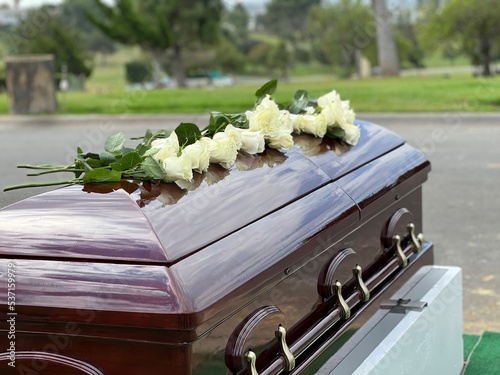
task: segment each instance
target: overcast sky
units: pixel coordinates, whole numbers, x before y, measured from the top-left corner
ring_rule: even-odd
[[[236,3],[240,2],[247,6],[251,11],[251,13],[260,13],[264,8],[263,4],[264,4],[269,0],[222,0],[230,7]],[[21,7],[28,7],[39,6],[43,4],[56,4],[61,2],[63,0],[20,0]],[[388,0],[387,3],[389,6],[393,6],[407,8],[411,8],[415,7],[416,0]],[[7,4],[13,7],[14,1],[10,0],[0,0],[0,4]],[[335,0],[327,0],[330,2],[335,2]],[[105,0],[110,2],[113,0]],[[366,3],[369,0],[365,0]]]
[[[39,6],[42,4],[56,4],[61,2],[63,0],[21,0],[20,5],[21,3],[21,7],[26,7]],[[240,2],[244,4],[247,3],[263,3],[267,0],[224,0],[225,3],[231,5]],[[3,4],[7,4],[11,6],[13,6],[14,2],[15,1],[9,0],[0,0],[0,5]]]
[[[20,4],[22,8],[23,7],[27,7],[38,6],[42,4],[54,4],[59,3],[62,1],[60,0],[21,0]],[[0,0],[0,5],[7,4],[11,6],[11,8],[14,4],[14,1],[2,0]]]

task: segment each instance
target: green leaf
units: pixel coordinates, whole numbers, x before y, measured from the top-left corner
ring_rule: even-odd
[[[101,161],[91,158],[87,158],[86,161],[91,168],[98,168],[103,166]]]
[[[138,145],[137,146],[135,150],[140,156],[145,156],[145,154],[149,149],[150,151],[150,147],[143,143],[142,143]]]
[[[328,138],[337,139],[343,139],[345,136],[345,132],[341,127],[335,126],[337,127],[329,127],[328,126],[326,135]]]
[[[124,155],[121,160],[120,163],[124,169],[122,170],[126,170],[134,168],[142,162],[142,158],[137,152],[133,151]]]
[[[163,179],[165,173],[160,165],[155,159],[151,157],[147,157],[142,163],[142,168],[145,174],[147,174],[149,178],[154,179]]]
[[[181,148],[194,143],[202,137],[201,131],[196,124],[190,123],[182,123],[174,130],[177,135]]]
[[[124,145],[126,140],[125,134],[123,132],[119,132],[119,133],[113,135],[107,138],[105,142],[105,149],[107,152],[114,153],[120,152]]]
[[[218,132],[222,132],[225,128],[232,121],[225,114],[218,112],[212,112],[211,114],[210,121],[209,125],[203,130],[203,134],[208,137],[212,137]]]
[[[171,133],[170,131],[163,130],[159,130],[156,132],[151,136],[146,144],[149,145],[155,140],[160,138],[164,138],[168,137]]]
[[[260,88],[255,92],[255,97],[256,95],[258,102],[268,94],[271,95],[276,91],[277,87],[277,80],[275,79],[266,83]]]
[[[82,154],[78,154],[80,155],[84,158],[87,159],[91,158],[92,159],[100,160],[99,154],[88,152],[90,153]]]
[[[153,136],[153,134],[151,130],[149,129],[147,129],[144,137],[143,140],[144,143],[148,143],[149,141]]]
[[[84,169],[86,173],[87,172],[92,171],[93,169],[87,162],[87,160],[81,155],[77,155],[76,159],[75,160],[75,165],[76,169]]]
[[[77,154],[79,155],[83,154],[83,150],[79,147],[77,147]]]
[[[119,163],[111,163],[109,166],[112,170],[117,171],[124,171],[124,170],[121,164]]]
[[[235,127],[244,129],[248,129],[249,125],[248,122],[248,118],[247,118],[245,113],[239,113],[235,114],[226,114],[227,118],[230,120],[230,124],[231,124]]]
[[[135,149],[126,147],[127,148],[122,148],[120,152],[122,156],[123,156],[129,153],[134,152],[135,152]]]
[[[83,181],[85,183],[91,183],[112,182],[119,182],[121,179],[121,172],[107,169],[95,169],[84,174]]]
[[[307,92],[307,91],[302,90],[298,90],[294,96],[294,100],[292,104],[289,108],[289,112],[293,114],[298,114],[302,112],[308,106],[309,102],[309,96]]]
[[[115,155],[105,151],[104,151],[99,154],[99,158],[103,164],[104,165],[109,165],[117,161],[117,157]]]
[[[150,148],[144,153],[143,157],[145,157],[153,155],[157,153],[157,152],[161,150],[160,148]]]

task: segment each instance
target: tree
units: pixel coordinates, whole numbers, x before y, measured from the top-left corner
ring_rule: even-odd
[[[413,66],[417,68],[421,68],[424,67],[423,58],[424,58],[424,54],[421,48],[416,35],[415,26],[411,12],[407,11],[404,11],[399,14],[396,26],[396,44],[400,62],[407,61]]]
[[[377,49],[378,60],[382,77],[383,76],[398,76],[400,68],[396,45],[391,23],[392,15],[386,5],[385,0],[372,0],[372,9],[375,22],[376,31]]]
[[[328,64],[341,67],[341,76],[348,76],[356,70],[356,55],[360,52],[372,54],[368,51],[374,48],[373,39],[368,31],[373,21],[369,8],[363,4],[361,0],[342,0],[335,4],[326,6],[314,6],[310,11],[307,21],[307,28],[313,50],[319,60]]]
[[[89,22],[84,12],[85,7],[88,5],[88,0],[64,0],[59,9],[61,19],[63,19],[65,24],[72,30],[77,30],[79,34],[79,42],[83,49],[94,53],[109,54],[113,53],[116,50],[115,43],[93,24]],[[95,12],[96,16],[101,17],[103,13]]]
[[[249,28],[250,17],[247,10],[241,3],[237,3],[231,10],[224,13],[223,21],[223,26],[231,40],[242,50],[245,46],[248,40]]]
[[[461,48],[470,58],[473,63],[479,63],[482,67],[482,76],[489,76],[492,74],[490,66],[494,49],[498,44],[500,40],[500,9],[496,0],[451,0],[442,7],[438,9],[428,23],[423,25],[423,32],[422,39],[430,46],[434,46],[437,44],[452,44],[458,42],[461,44]]]
[[[91,74],[93,67],[92,61],[80,44],[80,34],[66,24],[64,19],[56,12],[49,7],[39,9],[27,14],[26,18],[19,23],[18,28],[14,33],[21,36],[18,48],[18,53],[25,54],[53,54],[55,57],[55,63],[56,71],[61,71],[64,64],[67,68],[67,72],[82,77],[87,77]],[[25,33],[26,29],[26,24],[38,16],[32,12],[41,12],[41,15],[46,15],[49,11],[51,15],[44,24],[28,37]]]
[[[153,60],[153,79],[156,84],[160,84],[161,76],[161,62],[162,56],[168,49],[171,53],[174,72],[179,87],[186,87],[185,72],[183,61],[183,52],[189,48],[198,48],[203,45],[213,44],[217,41],[219,34],[221,13],[223,8],[221,0],[143,0],[135,2],[131,0],[116,0],[114,5],[108,5],[101,0],[94,0],[95,4],[104,15],[104,20],[98,19],[90,9],[86,11],[88,19],[113,39],[124,44],[137,45],[151,53]]]
[[[321,0],[271,0],[266,5],[266,12],[261,16],[259,18],[258,22],[267,30],[285,39],[289,39],[295,48],[298,41],[299,41],[303,38],[306,27],[306,16],[309,10],[312,6],[321,4]]]
[[[291,54],[288,48],[287,49],[287,44],[284,40],[280,40],[271,50],[267,58],[267,63],[270,68],[278,70],[280,78],[284,80],[288,80],[288,70],[292,63],[291,58]]]

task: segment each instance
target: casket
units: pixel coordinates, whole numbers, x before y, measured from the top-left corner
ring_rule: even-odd
[[[356,146],[305,135],[296,136],[293,151],[268,150],[256,156],[240,153],[236,164],[230,171],[214,164],[183,190],[174,184],[154,184],[125,181],[117,185],[98,184],[69,186],[23,200],[0,211],[0,373],[5,374],[179,375],[190,374],[312,374],[334,353],[377,311],[381,300],[390,296],[421,267],[433,262],[432,244],[422,237],[422,186],[430,169],[429,160],[400,137],[377,125],[360,121],[361,139]]]

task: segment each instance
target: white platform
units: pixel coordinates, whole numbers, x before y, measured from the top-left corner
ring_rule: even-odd
[[[368,332],[362,329],[356,332],[350,341],[359,343],[347,353],[337,352],[316,374],[321,375],[457,375],[461,373],[463,365],[462,310],[462,284],[461,269],[454,267],[427,266],[422,268],[388,301],[382,303],[381,308],[371,319],[376,326]],[[400,298],[399,306],[393,307]]]

